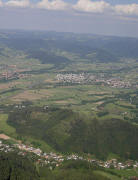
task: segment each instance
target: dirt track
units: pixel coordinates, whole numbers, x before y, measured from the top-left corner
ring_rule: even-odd
[[[0,139],[5,139],[6,140],[10,139],[10,137],[4,134],[0,134]]]

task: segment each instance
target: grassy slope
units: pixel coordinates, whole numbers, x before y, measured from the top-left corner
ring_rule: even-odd
[[[13,127],[8,125],[7,123],[8,115],[6,114],[0,114],[0,131],[4,133],[9,136],[16,138],[17,134],[16,133],[16,129]]]
[[[114,175],[112,175],[108,173],[101,171],[95,171],[94,173],[99,175],[103,175],[103,176],[108,178],[112,180],[120,180],[122,179]]]
[[[50,73],[50,80],[55,78],[56,74],[61,72],[68,71],[80,72],[81,71],[93,73],[103,73],[117,77],[122,77],[127,81],[137,77],[137,69],[135,69],[137,63],[134,59],[126,60],[122,59],[122,61],[118,63],[104,63],[108,58],[108,52],[97,49],[96,57],[93,57],[93,50],[96,51],[91,46],[95,44],[92,37],[83,37],[75,38],[75,42],[70,44],[69,39],[72,41],[72,36],[67,38],[65,34],[61,37],[66,41],[59,41],[55,33],[52,36],[55,37],[54,44],[51,40],[51,35],[50,36],[45,34],[42,40],[40,41],[45,43],[39,43],[39,37],[34,38],[33,33],[28,36],[26,32],[20,34],[16,33],[10,37],[7,33],[7,40],[1,41],[5,46],[7,48],[2,48],[0,58],[0,64],[16,64],[18,68],[23,68],[30,69],[30,73],[34,75],[29,78],[30,83],[30,87],[27,85],[28,80],[20,80],[26,84],[19,87],[28,91],[29,87],[31,90],[42,89],[34,95],[40,96],[39,100],[34,102],[38,105],[52,105],[54,104],[59,107],[68,107],[76,111],[88,113],[88,115],[94,116],[98,115],[100,105],[97,104],[103,102],[103,113],[108,112],[109,114],[99,117],[103,124],[98,124],[98,128],[99,134],[94,132],[95,124],[91,123],[90,119],[88,120],[78,117],[77,118],[82,120],[78,123],[74,114],[71,116],[66,117],[61,121],[58,113],[53,114],[50,118],[48,122],[45,122],[39,117],[28,123],[26,125],[20,124],[19,128],[15,127],[19,134],[25,135],[27,132],[27,139],[29,136],[29,141],[33,142],[35,140],[37,144],[41,143],[39,139],[43,139],[42,144],[48,142],[52,147],[62,151],[66,150],[66,143],[71,151],[84,151],[89,152],[91,148],[95,147],[96,142],[99,146],[95,148],[99,150],[99,153],[106,154],[106,151],[112,151],[112,146],[104,148],[103,144],[105,144],[114,140],[113,144],[117,143],[120,150],[116,149],[115,152],[123,154],[124,148],[121,147],[121,141],[125,139],[125,135],[128,136],[128,141],[130,142],[134,135],[130,126],[134,128],[135,132],[135,126],[128,125],[126,132],[119,123],[115,125],[118,129],[112,132],[113,126],[114,126],[111,119],[117,119],[118,122],[122,122],[121,120],[123,117],[122,113],[127,111],[128,113],[126,118],[132,118],[133,114],[131,111],[131,106],[129,100],[124,99],[120,101],[113,102],[105,104],[110,98],[112,92],[116,94],[123,90],[123,95],[128,90],[124,89],[115,89],[107,87],[103,87],[96,85],[84,85],[67,87],[59,86],[55,83],[50,83],[45,81]],[[50,57],[49,60],[51,59],[51,55],[49,56],[46,51],[48,42],[49,51],[55,58],[53,63],[57,64],[61,56],[65,59],[67,64],[62,66],[57,66],[51,70],[47,74],[43,74],[41,70],[44,68],[47,72],[48,68],[54,67],[54,64],[42,64],[39,62],[48,63],[46,56]],[[4,133],[15,136],[15,131],[8,126],[6,120],[3,120],[0,127]],[[12,93],[5,93],[3,102],[1,103],[16,103],[9,97],[17,95]],[[35,48],[38,50],[37,59],[30,59],[25,55],[33,55],[32,57],[36,57],[32,50],[35,52]],[[102,91],[108,94],[100,97],[93,95],[89,95]],[[126,42],[135,45],[128,38]],[[87,51],[86,44],[89,45],[90,51]],[[92,62],[95,58],[95,61],[102,61],[102,63]],[[43,99],[40,95],[41,93],[46,95]],[[129,155],[129,147],[125,144],[127,150]],[[43,93],[42,87],[48,91]],[[30,51],[25,50],[29,48],[33,54],[30,54]],[[27,35],[27,38],[21,38],[22,35],[26,37]],[[104,122],[108,127],[104,127]],[[95,142],[90,140],[94,138]],[[122,39],[117,38],[120,42]],[[52,86],[48,89],[49,84]],[[21,126],[26,129],[22,130]],[[121,123],[125,126],[125,122]],[[48,125],[48,129],[44,128]],[[115,134],[116,139],[113,138]],[[38,123],[39,118],[40,118],[40,122]],[[68,62],[72,62],[69,65]],[[90,145],[90,149],[87,146]],[[104,151],[102,153],[100,149]],[[49,40],[52,44],[50,45]],[[130,133],[127,131],[131,130]],[[129,52],[127,48],[127,53]],[[136,119],[134,115],[134,120]],[[102,132],[99,130],[102,129]],[[32,39],[28,39],[32,37]],[[113,56],[109,56],[109,58]],[[114,61],[114,59],[110,58]]]
[[[111,172],[116,173],[116,174],[125,178],[128,178],[134,176],[138,176],[138,169],[133,169],[121,170],[113,169],[108,171]]]
[[[75,113],[70,110],[63,109],[63,110],[59,109],[51,110],[45,112],[40,109],[34,108],[36,109],[28,109],[21,111],[15,111],[9,115],[8,123],[16,129],[17,133],[21,135],[35,138],[39,140],[42,140],[47,143],[53,148],[59,151],[64,152],[70,151],[71,152],[82,152],[95,154],[98,157],[102,158],[106,158],[111,154],[109,153],[117,154],[122,157],[127,158],[138,158],[138,154],[137,152],[138,146],[137,139],[138,133],[138,129],[137,125],[133,125],[123,120],[117,119],[107,119],[100,121],[81,114]]]

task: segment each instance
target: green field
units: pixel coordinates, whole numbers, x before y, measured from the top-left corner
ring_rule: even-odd
[[[122,179],[114,175],[112,175],[108,173],[101,171],[96,171],[93,173],[100,175],[101,175],[108,178],[112,180],[120,180]]]
[[[17,137],[16,130],[16,129],[11,126],[10,127],[7,123],[8,115],[6,114],[0,114],[0,131],[5,134],[13,138],[16,138]]]
[[[4,134],[28,144],[32,144],[47,151],[52,151],[67,152],[89,153],[99,158],[106,159],[113,157],[125,159],[130,158],[136,159],[138,156],[136,149],[138,143],[137,139],[138,117],[138,66],[137,39],[133,39],[125,38],[125,41],[119,37],[100,37],[88,35],[82,35],[60,34],[61,41],[58,33],[47,34],[30,32],[29,37],[27,32],[13,32],[16,34],[2,33],[0,35],[0,121],[0,131]],[[126,43],[131,51],[129,53],[126,47]],[[67,77],[71,77],[69,80]]]
[[[115,174],[122,176],[120,177],[129,178],[135,176],[137,177],[138,175],[138,169],[131,169],[123,170],[119,170],[113,169],[115,170],[109,170],[109,172],[112,171],[110,172],[117,173]]]

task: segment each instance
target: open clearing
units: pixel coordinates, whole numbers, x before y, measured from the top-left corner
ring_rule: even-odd
[[[122,179],[114,175],[112,175],[108,173],[101,171],[97,170],[99,171],[94,171],[95,174],[99,174],[104,176],[110,179],[115,180],[120,180]]]
[[[46,97],[45,95],[39,93],[35,93],[35,91],[30,90],[26,90],[28,91],[25,91],[22,93],[17,94],[16,96],[12,97],[12,100],[18,102],[28,100],[33,100],[31,101],[36,100]]]
[[[0,90],[4,89],[4,90],[12,87],[16,85],[19,85],[23,83],[21,82],[10,82],[8,83],[4,83],[0,84]]]
[[[6,114],[0,114],[0,128],[1,134],[5,134],[11,137],[16,138],[16,134],[17,136],[15,128],[13,128],[13,127],[8,125],[7,123],[8,115]]]
[[[4,134],[0,134],[0,139],[2,139],[6,140],[10,139],[10,137]]]

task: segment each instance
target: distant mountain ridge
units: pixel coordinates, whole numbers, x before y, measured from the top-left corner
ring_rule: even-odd
[[[47,62],[46,54],[42,58],[43,54],[42,49],[47,53],[47,56],[56,56],[56,53],[53,52],[58,50],[62,51],[66,51],[70,53],[74,53],[78,55],[82,58],[87,59],[91,62],[91,61],[104,62],[116,62],[121,58],[134,58],[138,59],[138,38],[118,37],[107,36],[84,34],[63,33],[53,32],[44,32],[22,31],[11,31],[9,34],[9,31],[5,32],[0,31],[0,46],[3,46],[17,50],[21,50],[25,52],[30,57],[39,59],[41,62],[45,63],[49,63],[49,59]],[[93,54],[91,53],[96,54],[93,56],[88,58],[88,54]],[[55,62],[51,61],[50,63],[55,64]],[[58,62],[59,57],[56,61],[57,64]],[[40,55],[41,52],[41,57]]]

